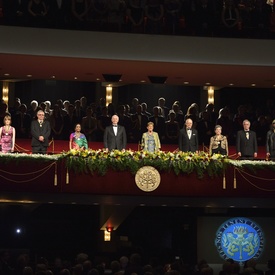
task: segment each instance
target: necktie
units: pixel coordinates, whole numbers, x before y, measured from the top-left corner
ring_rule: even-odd
[[[113,128],[115,136],[117,136],[117,125],[113,125]]]
[[[191,130],[189,129],[187,131],[188,137],[190,140],[191,136]]]

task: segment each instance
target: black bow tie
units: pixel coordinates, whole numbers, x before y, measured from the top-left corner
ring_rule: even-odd
[[[117,127],[117,125],[113,125],[113,127]]]

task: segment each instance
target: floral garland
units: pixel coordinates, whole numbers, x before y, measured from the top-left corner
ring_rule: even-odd
[[[206,172],[212,177],[221,174],[226,165],[227,158],[219,154],[216,154],[212,156],[205,152],[194,153],[188,152],[169,152],[159,151],[155,153],[151,153],[144,151],[137,151],[127,150],[123,151],[115,150],[109,152],[102,150],[85,150],[81,151],[73,149],[63,154],[65,154],[67,158],[67,167],[79,173],[97,173],[104,175],[110,168],[116,171],[129,171],[134,174],[143,166],[152,166],[161,171],[169,172],[174,171],[176,175],[183,173],[191,174],[190,173],[196,172],[199,178],[201,179]]]
[[[257,170],[269,168],[275,171],[275,162],[271,161],[255,160],[233,160],[219,154],[215,154],[211,156],[206,152],[193,153],[189,152],[169,152],[159,151],[155,153],[151,153],[144,151],[136,151],[128,150],[122,151],[116,150],[109,152],[105,150],[93,150],[89,149],[85,150],[79,150],[73,149],[60,154],[50,155],[18,153],[14,153],[0,154],[0,163],[7,163],[13,160],[20,164],[20,161],[57,161],[65,158],[66,167],[76,173],[87,173],[105,175],[109,169],[117,171],[129,171],[134,174],[143,166],[152,166],[160,171],[169,172],[173,171],[177,175],[183,173],[187,174],[196,173],[200,179],[206,174],[212,177],[220,175],[224,172],[229,165],[241,169],[247,168],[255,173]]]
[[[24,160],[37,161],[56,161],[64,157],[62,154],[51,155],[43,154],[36,154],[18,153],[0,153],[0,162],[2,163],[6,163],[10,161],[20,161]]]

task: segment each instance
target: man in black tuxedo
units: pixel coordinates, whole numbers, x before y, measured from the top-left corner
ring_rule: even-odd
[[[186,119],[185,126],[180,130],[179,139],[179,150],[185,152],[190,152],[197,153],[199,149],[198,134],[197,130],[193,128],[192,127],[193,123],[192,119]]]
[[[116,149],[121,150],[125,150],[127,142],[126,133],[124,126],[120,125],[118,125],[119,119],[118,115],[113,115],[111,119],[112,123],[112,125],[106,127],[104,133],[104,148],[105,148],[109,151]]]
[[[49,121],[45,120],[45,114],[42,110],[38,110],[37,115],[38,119],[33,120],[31,124],[31,131],[32,139],[31,143],[32,149],[32,153],[35,154],[39,153],[42,154],[46,154],[48,146],[49,146],[49,140],[48,140],[51,133],[51,127]]]
[[[245,159],[249,160],[257,157],[257,153],[258,149],[257,142],[256,134],[255,132],[250,130],[250,121],[248,120],[244,120],[243,123],[243,130],[239,130],[237,133],[236,145],[237,153],[240,159],[244,160]]]

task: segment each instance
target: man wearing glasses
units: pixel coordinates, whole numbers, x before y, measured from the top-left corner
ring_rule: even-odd
[[[32,152],[34,154],[45,154],[47,153],[47,149],[49,145],[49,141],[48,140],[51,133],[51,129],[49,121],[45,120],[45,115],[43,111],[39,110],[37,113],[37,119],[32,121],[31,125],[31,129],[32,141],[31,140]]]
[[[240,160],[252,160],[256,158],[257,158],[257,154],[258,148],[256,134],[255,132],[250,130],[250,121],[244,119],[243,124],[243,130],[238,131],[237,134],[237,138],[236,143],[237,153]]]

